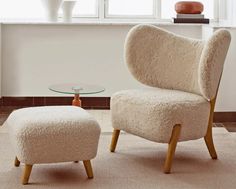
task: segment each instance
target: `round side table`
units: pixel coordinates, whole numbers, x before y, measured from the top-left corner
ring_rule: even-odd
[[[81,103],[80,95],[93,94],[100,93],[106,90],[105,89],[105,88],[101,86],[95,85],[86,84],[82,83],[71,83],[67,84],[60,84],[49,86],[49,88],[50,90],[58,93],[67,94],[73,94],[74,96],[74,100],[73,98],[72,105],[75,106],[82,106],[82,101]]]

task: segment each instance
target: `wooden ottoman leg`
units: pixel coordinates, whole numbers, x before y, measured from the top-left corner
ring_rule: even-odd
[[[33,165],[27,165],[26,163],[25,167],[24,172],[22,179],[22,183],[23,185],[28,184],[29,179]]]
[[[90,160],[87,160],[83,161],[83,162],[87,175],[89,179],[92,179],[93,177],[93,172],[91,164],[91,161]]]
[[[19,167],[20,163],[20,162],[16,156],[15,159],[14,163],[15,167]]]

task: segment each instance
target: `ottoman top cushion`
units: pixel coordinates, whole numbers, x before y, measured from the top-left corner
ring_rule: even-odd
[[[38,134],[44,131],[48,133],[52,132],[57,133],[55,132],[72,131],[74,127],[78,131],[78,127],[83,130],[83,129],[92,131],[93,130],[100,130],[99,124],[97,122],[88,112],[83,109],[79,107],[71,106],[45,106],[43,107],[38,107],[24,108],[13,111],[8,118],[5,123],[11,130],[11,132],[17,133],[28,132],[33,133],[37,132]]]

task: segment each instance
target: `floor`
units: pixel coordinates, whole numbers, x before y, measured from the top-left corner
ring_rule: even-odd
[[[116,153],[110,153],[108,149],[110,144],[112,128],[110,117],[110,110],[88,110],[100,123],[102,131],[97,157],[92,162],[95,176],[93,180],[88,180],[83,167],[81,163],[76,164],[71,162],[58,164],[35,165],[30,178],[30,183],[27,187],[37,189],[61,189],[68,188],[72,189],[77,188],[91,189],[95,188],[100,189],[120,188],[135,189],[149,188],[161,189],[165,188],[188,189],[208,188],[211,189],[220,188],[235,189],[236,181],[234,178],[236,174],[236,164],[234,163],[235,155],[236,123],[220,123],[214,124],[216,128],[213,129],[215,142],[219,159],[216,161],[211,160],[203,140],[201,139],[178,144],[178,148],[175,157],[172,174],[168,175],[162,173],[163,165],[167,148],[167,144],[159,144],[131,135],[122,133],[117,148]],[[17,168],[13,167],[13,161],[15,156],[14,151],[11,147],[7,130],[7,127],[0,127],[0,154],[4,154],[0,159],[0,189],[22,189],[26,187],[19,183],[23,169],[23,165]],[[6,120],[8,116],[15,107],[9,107],[2,109],[0,107],[0,126]],[[222,128],[225,127],[229,132]]]
[[[86,110],[89,112],[97,119],[101,126],[102,132],[104,133],[108,132],[108,133],[112,132],[111,119],[110,110]],[[20,107],[14,107],[10,106],[8,107],[0,107],[0,126],[2,125],[12,111]],[[230,132],[236,132],[236,122],[234,123],[215,123],[214,126],[217,127],[224,127]]]
[[[236,143],[236,133],[228,132],[223,127],[213,128],[214,139],[219,159],[214,161],[210,157],[203,139],[189,141],[178,143],[172,168],[172,174],[163,174],[163,166],[168,145],[152,142],[133,135],[123,134],[119,137],[116,153],[110,153],[109,148],[111,138],[111,134],[101,134],[96,158],[92,160],[94,179],[87,179],[82,162],[76,163],[69,162],[63,163],[34,165],[30,178],[29,185],[25,186],[21,185],[20,181],[24,166],[24,163],[17,167],[13,165],[15,154],[10,141],[9,135],[1,132],[4,127],[0,127],[0,189],[44,189],[103,189],[160,189],[235,189],[236,183],[235,174],[236,176],[236,168],[235,157],[236,151],[235,147]]]

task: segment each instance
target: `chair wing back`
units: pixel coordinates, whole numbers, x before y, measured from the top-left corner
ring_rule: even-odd
[[[151,25],[138,25],[131,29],[126,39],[125,46],[125,59],[129,69],[135,78],[142,83],[154,87],[179,90],[199,94],[203,96],[207,99],[211,99],[215,95],[223,67],[223,65],[230,41],[230,36],[229,32],[225,30],[221,30],[215,33],[207,42],[183,37]]]
[[[208,41],[206,41],[201,57],[199,67],[199,75],[198,77],[201,94],[207,99],[213,99],[216,95],[223,70],[223,68],[225,60],[229,47],[231,40],[231,35],[229,31],[223,29],[219,29],[221,30],[216,31]]]

